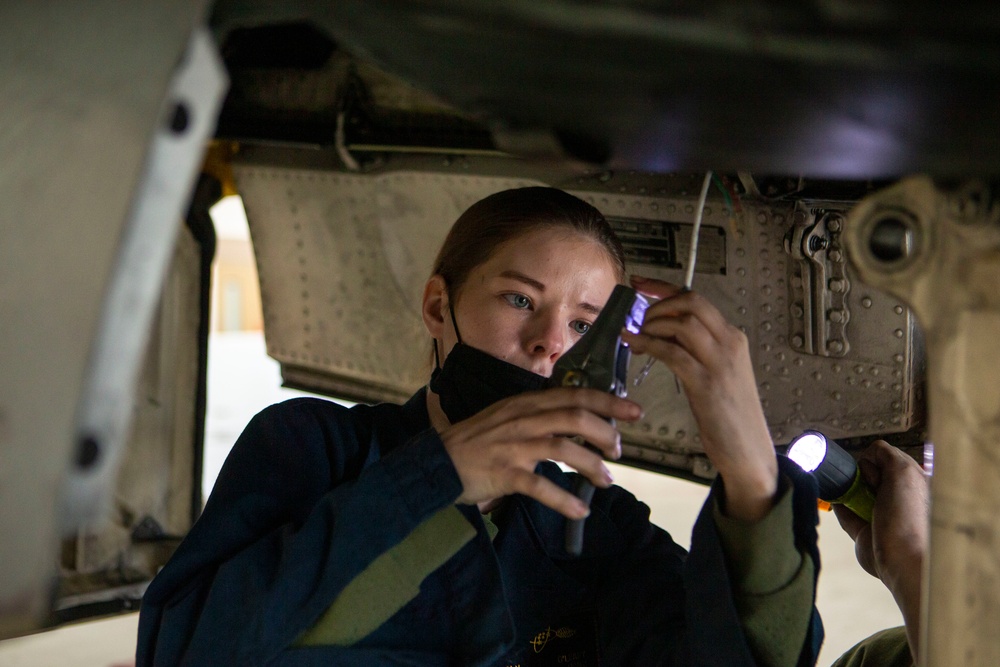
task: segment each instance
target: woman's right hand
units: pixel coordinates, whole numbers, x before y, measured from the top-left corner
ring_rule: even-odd
[[[574,495],[534,472],[537,464],[545,460],[555,460],[572,467],[598,487],[610,487],[613,478],[598,453],[570,439],[578,435],[607,458],[616,459],[621,456],[620,435],[607,419],[634,421],[642,416],[640,405],[599,390],[574,388],[555,388],[519,395],[500,401],[470,418],[439,430],[441,439],[463,484],[463,492],[457,503],[482,504],[516,492],[528,496],[572,519],[584,518],[590,509]]]

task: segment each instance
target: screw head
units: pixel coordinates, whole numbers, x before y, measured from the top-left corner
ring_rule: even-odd
[[[826,237],[814,236],[809,239],[808,247],[810,251],[817,252],[826,249],[829,245],[829,241]]]

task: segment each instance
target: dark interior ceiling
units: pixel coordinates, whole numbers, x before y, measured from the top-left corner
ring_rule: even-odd
[[[458,148],[550,156],[556,153],[614,167],[660,172],[709,168],[844,179],[889,178],[919,170],[943,176],[995,175],[1000,158],[1000,10],[994,2],[975,1],[958,4],[840,0],[672,3],[514,0],[501,3],[448,1],[287,0],[278,4],[225,0],[216,4],[213,19],[235,86],[220,123],[220,136],[322,144],[333,143],[338,114],[348,112],[347,142],[362,145]]]

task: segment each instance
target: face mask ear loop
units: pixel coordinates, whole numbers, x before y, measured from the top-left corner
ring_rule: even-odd
[[[434,348],[435,368],[439,370],[441,367],[438,346],[438,339],[432,339]],[[455,317],[453,308],[449,305],[449,313],[451,317],[456,334],[458,343],[462,342]]]
[[[454,308],[450,303],[449,308],[449,312],[452,320],[456,335],[457,341],[458,343],[462,343],[461,336],[457,324],[454,313]]]

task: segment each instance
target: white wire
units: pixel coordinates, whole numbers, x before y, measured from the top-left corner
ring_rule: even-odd
[[[711,183],[712,171],[710,170],[706,172],[699,197],[697,208],[697,212],[692,233],[692,237],[684,282],[684,289],[689,292],[692,286],[697,258],[698,243],[701,224],[708,191]]]
[[[351,171],[360,171],[360,165],[350,152],[346,145],[345,118],[345,112],[339,112],[336,120],[335,141],[335,148],[344,165]]]
[[[685,291],[691,290],[697,257],[698,238],[708,191],[712,176],[712,171],[708,170],[705,175],[700,194],[697,209],[697,213],[692,233],[692,238],[687,265],[684,286]],[[648,374],[655,361],[655,357],[650,356],[633,381],[633,386],[639,386]],[[681,391],[678,382],[678,393]]]

